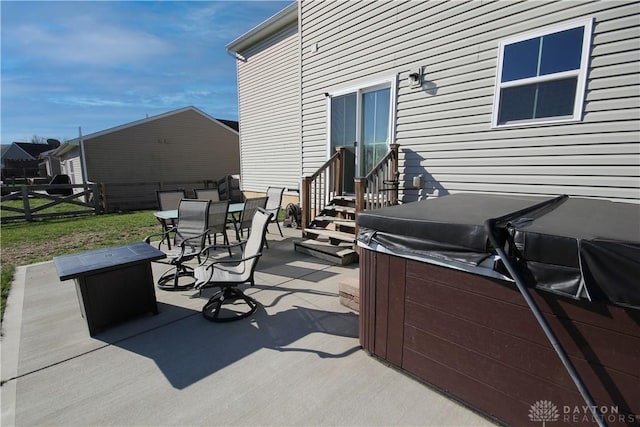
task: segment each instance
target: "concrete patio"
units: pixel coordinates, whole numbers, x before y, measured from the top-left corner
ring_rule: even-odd
[[[358,266],[340,267],[293,251],[293,241],[300,237],[300,230],[284,229],[285,239],[272,232],[268,235],[269,247],[257,266],[256,286],[246,291],[262,304],[251,318],[224,324],[210,323],[199,312],[213,290],[176,292],[156,291],[160,314],[137,317],[90,337],[80,311],[73,281],[59,282],[53,261],[18,268],[4,318],[2,344],[2,426],[86,426],[109,425],[129,426],[282,425],[399,425],[468,426],[493,425],[489,420],[366,354],[358,344],[358,314],[338,302],[338,284],[344,279],[358,277]],[[166,269],[165,265],[153,264],[155,278]]]

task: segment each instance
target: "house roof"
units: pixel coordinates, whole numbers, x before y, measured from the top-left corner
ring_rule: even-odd
[[[101,131],[82,136],[83,141],[95,138],[111,133],[119,131],[146,123],[161,119],[188,111],[194,111],[208,119],[238,134],[239,127],[237,121],[224,120],[214,118],[201,110],[193,106],[186,107],[164,113],[128,123]],[[64,143],[52,154],[55,156],[60,156],[70,151],[80,143],[80,138],[75,138]]]
[[[221,119],[216,119],[221,122],[227,126],[235,130],[235,131],[239,131],[239,123],[238,121],[234,121]]]
[[[295,1],[287,7],[229,43],[226,47],[227,51],[236,53],[236,56],[239,60],[237,53],[241,52],[261,41],[269,37],[282,29],[298,20],[298,2]]]
[[[30,154],[15,143],[3,145],[2,152],[2,159],[23,160],[31,160],[34,158]]]
[[[32,158],[37,159],[39,155],[45,152],[53,149],[58,148],[50,144],[35,143],[23,142],[15,142],[13,143],[19,147],[31,156]]]
[[[23,161],[28,160],[37,160],[41,154],[52,150],[57,147],[49,144],[22,142],[14,142],[11,144],[3,144],[1,154],[3,165],[5,160],[12,160],[14,161],[19,160]]]

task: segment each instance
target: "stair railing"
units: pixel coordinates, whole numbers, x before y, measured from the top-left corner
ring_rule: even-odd
[[[324,208],[334,196],[342,194],[343,190],[343,171],[344,147],[338,147],[336,151],[313,175],[302,178],[302,223],[304,228],[309,227],[313,220]]]
[[[398,202],[398,160],[399,144],[390,144],[389,151],[365,177],[359,177],[355,179],[356,199],[356,213],[366,210],[376,209],[397,204]]]

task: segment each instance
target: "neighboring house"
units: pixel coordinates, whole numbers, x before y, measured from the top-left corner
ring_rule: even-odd
[[[13,177],[22,177],[31,176],[32,172],[27,173],[27,170],[33,171],[35,169],[37,172],[37,160],[17,144],[20,144],[15,142],[11,144],[2,144],[2,151],[1,163],[2,169],[2,180]]]
[[[48,151],[40,154],[39,159],[39,164],[40,174],[47,177],[52,178],[61,173],[61,165],[59,159],[53,155],[55,149]]]
[[[155,189],[184,188],[189,192],[193,189],[212,185],[217,179],[240,171],[239,158],[237,122],[218,120],[191,106],[87,135],[82,137],[83,157],[81,151],[79,138],[69,141],[61,146],[54,154],[61,159],[63,172],[71,177],[72,183],[81,184],[84,180],[101,184],[103,188],[103,203],[107,210],[149,209],[156,206]]]
[[[399,144],[400,198],[407,202],[433,194],[443,195],[458,192],[486,192],[506,194],[562,194],[640,203],[640,5],[637,1],[507,2],[364,1],[360,2],[300,0],[226,46],[237,57],[243,190],[263,191],[270,182],[291,185],[314,173],[340,145],[355,153],[349,167],[353,176],[363,176],[392,143]]]
[[[49,139],[46,144],[41,143],[15,142],[11,144],[6,144],[2,146],[2,179],[16,177],[26,178],[27,177],[50,177],[59,171],[59,164],[55,161],[51,161],[50,154],[60,146],[59,140]]]

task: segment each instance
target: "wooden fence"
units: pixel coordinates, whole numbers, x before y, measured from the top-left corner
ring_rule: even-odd
[[[167,189],[184,189],[189,197],[193,197],[194,189],[203,188],[217,188],[216,180],[200,180],[198,181],[144,182],[124,183],[105,183],[69,184],[9,185],[2,185],[2,222],[13,220],[32,220],[44,218],[79,215],[157,209],[157,202],[156,191]],[[229,194],[241,197],[238,181],[231,182],[231,177],[223,177],[225,191]]]
[[[98,184],[89,183],[87,184],[66,184],[18,185],[2,186],[1,207],[2,214],[1,223],[13,220],[23,220],[32,221],[37,219],[102,213],[99,188]],[[21,207],[17,207],[18,203],[5,203],[12,201],[21,201]]]

